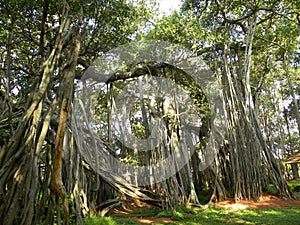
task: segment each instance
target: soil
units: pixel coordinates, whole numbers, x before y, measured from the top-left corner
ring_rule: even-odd
[[[116,213],[118,215],[117,218],[122,218],[136,221],[142,224],[151,224],[156,222],[159,223],[169,223],[174,222],[176,221],[168,217],[158,217],[160,218],[152,217],[141,217],[143,218],[137,217],[128,217],[125,215],[132,213],[136,212],[135,211],[132,207],[129,208],[125,207],[117,209],[114,209],[108,214],[113,217]],[[152,207],[147,204],[146,204],[142,206],[143,207],[147,208]],[[121,216],[123,213],[124,217]],[[140,208],[141,206],[137,206]],[[136,205],[133,206],[136,207]]]
[[[230,200],[222,201],[218,203],[214,204],[218,207],[225,209],[235,210],[246,209],[260,209],[277,208],[281,208],[295,206],[300,206],[300,200],[284,199],[271,195],[263,195],[261,199],[257,201],[249,200],[242,200],[235,203],[232,199]]]
[[[140,223],[145,225],[147,224],[151,224],[156,222],[159,223],[168,223],[175,222],[177,221],[170,219],[172,218],[166,217],[158,217],[160,218],[152,217],[141,217],[143,218],[137,217],[126,217],[125,215],[127,214],[134,213],[135,211],[131,209],[123,208],[121,209],[115,209],[111,212],[110,216],[114,217],[114,214],[118,214],[118,217],[116,218],[122,218],[136,221]],[[124,214],[124,216],[123,218],[121,215]]]
[[[283,199],[272,195],[263,195],[261,199],[257,201],[249,200],[242,200],[235,203],[233,199],[228,200],[215,203],[215,206],[228,210],[232,210],[253,209],[261,209],[280,208],[296,206],[300,206],[300,200]],[[156,222],[159,223],[167,223],[177,222],[168,217],[162,217],[158,218],[154,217],[125,217],[125,213],[126,214],[134,213],[135,211],[131,208],[113,209],[110,214],[113,218],[115,214],[119,214],[118,218],[123,218],[120,214],[124,214],[124,215],[124,219],[128,219],[137,221],[142,224],[146,225],[147,224],[151,224]],[[146,208],[151,207],[148,205],[141,206]],[[187,216],[193,216],[191,213]]]

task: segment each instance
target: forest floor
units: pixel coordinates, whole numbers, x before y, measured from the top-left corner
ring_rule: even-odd
[[[249,209],[256,209],[260,210],[267,209],[274,209],[292,207],[300,207],[300,200],[282,199],[273,195],[265,194],[261,199],[257,201],[247,200],[242,200],[236,203],[232,200],[228,200],[219,202],[214,205],[217,208],[233,211]],[[111,217],[129,219],[137,222],[141,224],[166,223],[171,223],[176,222],[176,220],[168,216],[157,217],[152,215],[147,216],[147,215],[140,214],[142,210],[145,212],[151,208],[151,206],[144,204],[146,205],[137,205],[120,209],[114,209],[110,214]],[[186,213],[185,216],[189,217],[193,217],[194,215],[190,213]]]
[[[270,195],[264,194],[261,199],[257,201],[249,200],[242,200],[235,203],[233,200],[228,200],[219,202],[215,204],[218,207],[225,209],[235,210],[248,209],[260,209],[277,208],[292,207],[296,206],[296,207],[300,206],[300,200],[284,199],[278,197],[273,195]]]

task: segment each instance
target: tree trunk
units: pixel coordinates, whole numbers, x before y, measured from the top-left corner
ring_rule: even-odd
[[[77,63],[77,58],[79,50],[79,30],[70,29],[68,16],[66,11],[58,33],[55,45],[52,51],[41,67],[41,75],[35,89],[32,94],[28,102],[28,107],[20,122],[17,130],[10,140],[8,144],[2,148],[0,155],[0,162],[1,166],[0,175],[0,217],[2,218],[0,224],[31,224],[35,221],[39,221],[43,215],[35,213],[44,211],[36,208],[39,201],[48,203],[48,212],[52,212],[51,205],[51,200],[46,200],[48,186],[46,177],[52,174],[52,188],[62,198],[64,205],[65,213],[64,224],[68,223],[67,201],[59,182],[61,168],[62,148],[62,143],[65,131],[69,103],[72,93],[74,70]],[[41,151],[45,146],[44,142],[49,134],[49,127],[50,123],[53,119],[53,115],[56,110],[60,96],[56,96],[53,100],[52,105],[49,105],[46,93],[52,88],[51,79],[55,70],[59,64],[59,60],[64,50],[63,45],[69,32],[75,32],[74,45],[69,46],[69,55],[72,59],[71,63],[67,69],[63,71],[66,75],[65,80],[61,85],[59,89],[64,90],[62,95],[62,102],[58,134],[55,145],[55,150],[54,171],[45,172],[45,176],[43,181],[40,180],[40,165],[42,158],[41,152],[51,156],[49,159],[53,158],[51,152],[47,152]],[[60,207],[58,198],[51,198],[56,200],[57,221],[59,222]],[[38,189],[40,181],[44,183],[42,192]],[[45,112],[43,106],[48,108]],[[40,196],[37,194],[45,194]]]
[[[244,71],[237,75],[232,72],[230,68],[235,67],[227,60],[234,58],[230,53],[226,44],[224,49],[223,58],[224,74],[222,78],[224,101],[226,103],[228,127],[229,155],[231,164],[233,184],[232,188],[235,200],[244,198],[249,199],[259,199],[262,194],[262,190],[269,176],[276,188],[279,194],[286,197],[293,197],[285,181],[279,164],[272,154],[271,150],[264,140],[261,129],[259,125],[255,107],[253,102],[250,85],[251,63],[251,57],[252,45],[255,27],[255,14],[249,23],[248,41],[244,60],[244,69],[240,68],[235,71]]]

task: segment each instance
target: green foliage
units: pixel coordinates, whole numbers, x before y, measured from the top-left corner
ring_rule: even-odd
[[[151,39],[155,39],[168,41],[174,43],[187,46],[191,46],[193,40],[201,38],[201,32],[197,31],[197,24],[194,15],[185,15],[178,12],[174,12],[170,17],[164,17],[157,22],[155,28],[151,30],[147,35],[147,38]]]
[[[300,185],[298,185],[294,187],[293,190],[295,192],[300,192]]]
[[[293,193],[297,200],[300,200],[300,182],[287,182],[288,185],[290,189]],[[274,185],[273,184],[269,184],[266,190],[264,190],[264,191],[274,195],[278,194],[277,193],[277,191]]]
[[[300,182],[288,182],[288,186],[290,187],[291,191],[296,192],[300,192]]]

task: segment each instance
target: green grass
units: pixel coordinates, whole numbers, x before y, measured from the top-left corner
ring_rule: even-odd
[[[194,217],[189,217],[175,224],[187,224],[191,225],[202,224],[210,224],[214,225],[227,223],[228,224],[288,224],[290,225],[295,224],[299,225],[300,217],[300,208],[277,209],[261,210],[247,210],[233,211],[216,208],[209,208],[199,213]]]
[[[109,217],[90,217],[85,219],[84,224],[93,225],[103,224],[104,225],[115,225],[118,223],[114,221],[115,220]]]
[[[214,225],[233,224],[249,224],[274,225],[278,224],[299,225],[300,223],[300,207],[286,208],[277,209],[257,210],[244,210],[236,211],[226,210],[218,208],[212,207],[205,210],[197,211],[188,209],[184,209],[184,207],[177,209],[175,214],[169,210],[160,212],[156,214],[156,217],[169,217],[177,221],[173,223],[155,223],[156,225],[163,224],[188,225],[210,224]],[[97,217],[89,218],[85,221],[84,225],[97,225],[95,224],[112,225],[131,224],[135,225],[140,223],[130,220],[130,217],[137,217],[136,213],[132,214],[128,214],[126,218],[113,217],[115,218],[107,217]],[[150,209],[150,214],[148,209],[142,209],[145,213],[145,215],[153,215],[153,209]],[[188,215],[187,217],[186,213],[193,213],[194,216]],[[138,214],[141,218],[141,214]]]
[[[276,225],[278,224],[283,225],[300,225],[300,207],[295,207],[274,209],[256,210],[252,209],[235,211],[222,209],[214,207],[211,207],[204,210],[194,210],[190,208],[182,207],[178,207],[176,211],[168,210],[163,211],[157,208],[134,208],[135,212],[130,214],[115,214],[114,218],[108,217],[94,217],[85,219],[84,224],[89,225],[138,225],[139,223],[130,219],[130,217],[144,218],[145,217],[169,217],[177,222],[171,223],[155,223],[156,225],[163,224],[186,225],[198,225],[205,224],[213,225],[236,224],[243,224]],[[300,182],[288,182],[289,186],[298,200],[300,200]],[[269,188],[269,192],[276,192],[274,186],[270,184]],[[206,201],[208,200],[203,198],[202,200]],[[195,214],[192,217],[191,214]]]
[[[84,220],[84,224],[87,225],[128,225],[139,225],[140,223],[133,221],[129,219],[116,219],[109,217],[89,217]]]

